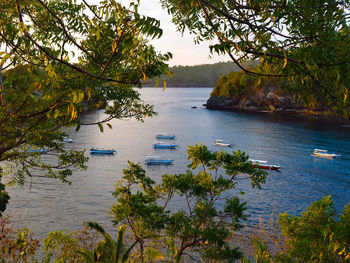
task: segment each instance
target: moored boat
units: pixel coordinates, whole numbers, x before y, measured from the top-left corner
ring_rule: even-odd
[[[232,144],[228,143],[224,143],[224,141],[220,139],[217,139],[214,144],[217,146],[228,147],[232,147]]]
[[[155,142],[153,145],[153,148],[158,149],[176,149],[178,145],[173,143],[169,144],[159,142]]]
[[[314,149],[313,154],[311,155],[321,157],[331,158],[334,158],[341,157],[341,155],[336,153],[328,153],[328,151],[323,149]]]
[[[97,148],[93,147],[91,148],[90,149],[90,153],[93,154],[114,154],[116,151],[113,149],[109,149]]]
[[[63,141],[68,143],[72,143],[74,141],[72,139],[68,138],[64,138]]]
[[[176,138],[177,137],[173,134],[163,133],[159,133],[157,134],[156,135],[156,139],[162,139],[175,140]]]
[[[281,166],[272,164],[268,164],[268,162],[267,161],[259,160],[255,160],[251,159],[248,161],[252,162],[253,166],[253,167],[262,169],[271,170],[278,170],[282,167]]]
[[[42,154],[47,153],[48,150],[46,149],[40,148],[36,149],[32,148],[27,152],[32,153],[41,153]]]
[[[160,159],[160,157],[158,156],[148,156],[146,160],[145,161],[146,164],[149,165],[171,165],[174,161],[175,160],[167,159]]]

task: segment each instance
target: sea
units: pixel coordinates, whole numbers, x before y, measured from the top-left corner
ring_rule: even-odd
[[[103,134],[97,126],[84,126],[77,132],[69,130],[69,136],[74,142],[65,144],[67,149],[85,150],[85,155],[89,157],[88,167],[87,171],[75,171],[70,178],[72,184],[68,185],[49,178],[33,177],[31,184],[27,184],[23,187],[8,188],[11,198],[6,214],[10,216],[15,227],[27,227],[33,232],[35,237],[42,239],[52,230],[73,231],[81,228],[85,221],[96,221],[104,225],[110,230],[115,229],[111,223],[112,217],[109,213],[112,206],[116,201],[112,195],[116,183],[123,177],[122,170],[128,166],[128,161],[140,163],[154,181],[160,182],[163,174],[185,173],[189,162],[186,154],[187,146],[201,143],[207,145],[211,151],[229,151],[242,150],[252,159],[265,160],[272,164],[279,164],[282,168],[278,171],[269,171],[266,182],[261,189],[252,188],[249,181],[240,181],[235,190],[230,193],[238,196],[247,203],[248,224],[254,224],[260,220],[268,220],[273,216],[286,212],[292,215],[299,215],[313,202],[331,194],[337,210],[341,213],[350,200],[350,126],[335,120],[324,120],[271,113],[251,113],[208,110],[203,105],[209,97],[212,88],[165,88],[143,88],[140,92],[145,103],[154,104],[158,115],[152,118],[146,118],[143,123],[132,119],[111,121],[112,129],[105,126]],[[176,143],[180,146],[175,150],[156,150],[152,148],[157,133],[174,133],[177,137]],[[175,160],[172,166],[147,166],[144,162],[147,156],[158,156]],[[314,148],[326,149],[330,152],[339,152],[343,157],[333,159],[314,157],[312,153]],[[89,147],[106,147],[116,149],[115,155],[89,155]],[[85,122],[93,122],[104,119],[104,112],[100,110],[85,117]],[[214,145],[216,138],[234,144],[233,148],[218,147]],[[173,203],[171,209],[185,209],[185,203],[180,201]]]

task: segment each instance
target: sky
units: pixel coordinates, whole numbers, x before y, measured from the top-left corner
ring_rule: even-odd
[[[209,58],[210,54],[209,47],[210,42],[203,42],[199,45],[194,44],[193,38],[196,37],[186,32],[183,37],[181,33],[176,30],[176,26],[171,21],[171,17],[166,10],[162,9],[161,5],[158,0],[141,0],[141,5],[139,8],[139,12],[143,15],[149,16],[157,19],[160,21],[163,31],[163,35],[160,39],[152,40],[151,43],[157,50],[163,53],[168,52],[173,53],[173,59],[169,63],[170,66],[181,65],[188,65],[211,64],[224,61],[225,62],[231,59],[227,56],[210,55],[213,58]],[[129,0],[122,0],[121,2],[128,7],[129,5]],[[91,0],[87,2],[96,2],[99,0]]]

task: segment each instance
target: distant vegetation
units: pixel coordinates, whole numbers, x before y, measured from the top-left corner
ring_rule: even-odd
[[[261,107],[261,105],[267,102],[266,100],[269,93],[272,94],[276,98],[283,98],[288,97],[298,105],[302,107],[305,107],[310,110],[330,110],[330,107],[322,94],[315,92],[312,93],[288,78],[275,78],[263,76],[260,77],[252,76],[241,71],[239,72],[231,72],[227,74],[223,74],[218,80],[210,96],[219,97],[223,96],[233,98],[237,101],[255,101],[256,106]],[[274,73],[268,65],[260,65],[255,68],[256,71],[274,74]],[[315,86],[315,91],[318,91]]]
[[[221,63],[199,65],[193,66],[176,66],[169,68],[170,72],[172,72],[172,76],[164,75],[160,78],[159,82],[159,86],[163,85],[163,81],[165,80],[168,87],[213,87],[222,74],[227,74],[230,72],[236,72],[240,71],[238,66],[232,62],[219,62]],[[156,82],[155,80],[147,80],[143,86],[155,86]],[[248,63],[251,64],[251,62]]]

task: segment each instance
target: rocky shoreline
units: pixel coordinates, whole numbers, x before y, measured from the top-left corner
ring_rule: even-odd
[[[242,98],[238,99],[225,96],[215,97],[217,96],[211,96],[203,106],[209,109],[232,111],[259,112],[274,112],[290,114],[295,115],[306,116],[309,118],[319,118],[317,117],[327,118],[332,117],[333,119],[336,115],[328,110],[322,109],[311,109],[303,105],[305,105],[302,101],[298,104],[294,101],[292,97],[288,96],[281,97],[270,91],[266,94],[262,93],[258,93],[252,96]],[[336,118],[344,119],[338,116]]]

